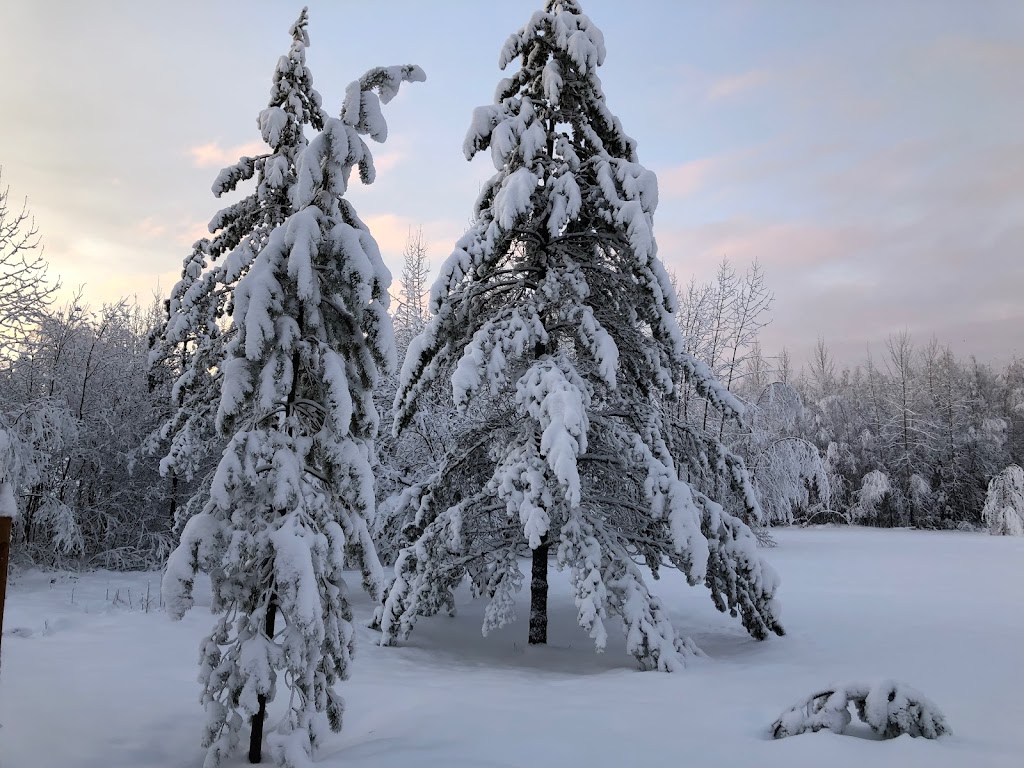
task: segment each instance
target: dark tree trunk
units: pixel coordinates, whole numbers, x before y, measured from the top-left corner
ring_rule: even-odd
[[[547,643],[547,629],[548,567],[549,540],[546,533],[537,548],[532,550],[531,587],[531,599],[528,643],[531,645]],[[548,353],[547,345],[538,342],[535,346],[534,353],[536,359]]]
[[[529,625],[529,644],[547,644],[547,635],[548,561],[549,543],[546,534],[538,547],[532,550],[531,589],[530,620]]]
[[[250,763],[260,763],[262,759],[262,751],[263,731],[266,712],[266,695],[258,695],[258,702],[259,706],[257,714],[253,716],[251,723],[251,731],[248,758]],[[265,631],[268,638],[273,638],[276,615],[276,596],[271,598],[268,608],[265,623]]]
[[[177,497],[179,481],[175,471],[171,469],[170,500],[169,518],[173,526],[176,521],[177,507]]]

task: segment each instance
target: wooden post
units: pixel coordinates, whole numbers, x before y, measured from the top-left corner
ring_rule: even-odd
[[[3,621],[5,605],[6,591],[12,529],[12,517],[0,517],[0,644],[2,644]],[[2,662],[2,655],[0,655],[0,662]]]

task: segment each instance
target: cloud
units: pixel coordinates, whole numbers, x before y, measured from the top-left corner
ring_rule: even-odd
[[[701,281],[711,277],[723,257],[741,267],[755,260],[760,261],[770,273],[785,270],[807,270],[810,275],[826,265],[841,261],[873,244],[870,232],[847,226],[832,227],[806,222],[776,222],[745,218],[736,218],[680,229],[663,229],[659,234],[659,253],[668,266],[681,274],[694,272]],[[836,276],[823,282],[835,282]]]
[[[167,228],[153,217],[147,217],[135,226],[135,232],[140,236],[146,239],[155,239],[165,236],[167,232]]]
[[[700,192],[703,196],[711,190],[720,191],[727,185],[741,183],[746,184],[766,177],[777,171],[783,161],[764,155],[765,145],[759,144],[739,148],[731,151],[699,158],[671,167],[658,170],[659,192],[664,198],[684,199],[697,197]]]
[[[433,265],[439,265],[450,253],[454,244],[463,231],[456,223],[449,220],[440,220],[424,221],[389,212],[367,215],[362,217],[376,240],[383,257],[393,268],[401,266],[402,255],[411,231],[422,228],[423,236],[428,252],[428,258]]]
[[[684,280],[693,274],[700,283],[710,280],[719,261],[725,256],[740,270],[757,257],[776,296],[772,324],[761,338],[767,350],[789,344],[799,358],[808,353],[816,335],[824,335],[841,361],[861,361],[869,343],[878,347],[888,335],[905,329],[922,342],[935,333],[958,353],[1003,360],[1022,351],[1015,329],[1024,324],[1024,308],[1019,297],[1024,285],[1024,264],[1016,256],[1024,246],[1024,186],[1024,145],[1003,145],[970,152],[948,140],[928,140],[885,147],[872,152],[843,150],[788,183],[778,178],[775,192],[787,213],[762,208],[739,191],[729,217],[688,223],[673,214],[667,200],[658,234],[661,257]]]
[[[374,152],[373,159],[374,166],[378,173],[390,171],[399,165],[405,158],[405,153],[399,150],[388,150]]]
[[[200,220],[184,220],[179,222],[175,228],[174,239],[175,244],[184,248],[189,248],[198,240],[202,238],[207,238],[211,236],[209,231],[207,222]]]
[[[689,198],[705,186],[714,172],[722,166],[722,159],[714,157],[707,157],[685,163],[658,173],[660,194],[681,198]]]
[[[976,68],[986,76],[993,77],[1003,76],[1007,82],[1013,81],[1019,83],[1012,73],[1019,72],[1024,66],[1024,45],[1019,43],[975,38],[949,36],[923,47],[920,52],[925,63],[940,69],[968,66]]]
[[[723,77],[713,81],[709,86],[706,95],[707,100],[713,102],[723,100],[762,86],[772,79],[771,73],[763,69],[758,69]]]
[[[210,236],[206,222],[201,220],[179,219],[173,223],[163,222],[156,217],[150,216],[145,218],[132,229],[136,237],[149,241],[161,241],[166,244],[172,244],[176,248],[190,248],[195,241],[201,238]]]
[[[245,143],[229,147],[223,147],[216,141],[188,148],[186,152],[192,159],[193,165],[198,168],[222,168],[237,162],[240,157],[257,155],[267,152],[267,145],[259,139]]]

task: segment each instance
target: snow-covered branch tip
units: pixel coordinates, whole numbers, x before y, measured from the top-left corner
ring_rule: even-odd
[[[399,65],[388,67],[377,67],[369,70],[358,79],[348,85],[341,113],[342,122],[354,127],[360,134],[367,135],[378,143],[387,139],[387,125],[380,110],[380,104],[390,102],[398,92],[402,82],[423,82],[427,78],[424,72],[418,65]]]

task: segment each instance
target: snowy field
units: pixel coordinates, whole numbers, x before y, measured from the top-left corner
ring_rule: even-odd
[[[761,766],[909,766],[946,767],[1021,766],[1024,745],[1024,539],[973,534],[847,529],[777,531],[778,547],[765,553],[784,579],[780,597],[788,636],[759,643],[748,638],[739,624],[715,612],[704,589],[689,588],[672,572],[657,584],[677,623],[710,656],[677,675],[636,671],[620,636],[611,633],[608,653],[595,655],[588,637],[577,628],[562,574],[552,574],[550,641],[547,648],[525,648],[527,593],[520,594],[520,621],[485,639],[479,634],[483,605],[461,597],[459,616],[422,619],[405,647],[377,648],[374,632],[361,627],[354,676],[342,687],[348,707],[344,729],[321,754],[321,765],[349,768],[487,768],[559,766]],[[162,768],[201,765],[205,751],[197,744],[204,714],[197,701],[197,643],[213,622],[208,612],[198,607],[176,624],[158,609],[159,575],[98,573],[75,576],[33,572],[16,575],[10,587],[0,680],[0,767],[5,768]],[[853,737],[823,732],[772,741],[767,727],[783,710],[826,683],[887,678],[903,680],[928,695],[947,715],[954,736],[931,742],[906,736],[883,743],[855,727]],[[361,595],[356,602],[357,619],[364,625],[372,607]],[[153,606],[144,610],[148,588]]]

